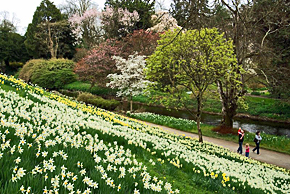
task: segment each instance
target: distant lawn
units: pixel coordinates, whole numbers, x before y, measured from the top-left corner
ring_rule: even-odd
[[[284,121],[290,121],[290,103],[282,100],[271,98],[257,97],[249,96],[245,96],[246,102],[249,108],[247,110],[239,108],[237,111],[239,113],[247,114],[255,116],[265,117]],[[216,113],[220,113],[222,108],[221,103],[219,99],[209,96],[204,100],[203,105],[203,111],[211,112]],[[140,95],[133,98],[134,101],[149,104],[150,102],[150,97]],[[190,106],[191,107],[195,108],[197,104],[195,100],[192,100]],[[159,104],[153,104],[156,105],[161,105]]]
[[[280,120],[288,120],[289,122],[290,116],[290,103],[282,100],[272,98],[254,97],[250,96],[246,96],[246,101],[248,105],[249,109],[247,110],[242,109],[238,109],[238,113],[243,113],[256,116],[260,116]]]
[[[89,92],[90,93],[101,96],[115,96],[117,90],[116,90],[109,88],[105,87],[101,87],[95,86],[91,88],[91,84],[89,83],[78,81],[71,83],[64,86],[63,85],[63,89],[75,91]]]
[[[285,101],[273,98],[268,98],[256,96],[245,96],[246,102],[249,108],[247,110],[239,108],[236,112],[240,113],[269,118],[285,121],[290,121],[290,103]],[[105,87],[101,87],[95,86],[91,88],[90,83],[78,81],[63,86],[63,89],[74,91],[78,91],[87,92],[104,97],[109,96],[115,96],[117,91],[118,90]],[[204,101],[203,102],[203,111],[211,112],[216,113],[220,113],[222,108],[221,103],[217,95],[218,94],[207,93]],[[150,103],[151,98],[144,95],[141,95],[133,97],[133,101],[148,104]],[[198,105],[195,100],[190,100],[189,98],[188,102],[189,106],[194,108]],[[213,90],[217,89],[212,86],[210,90],[215,91]],[[157,102],[152,105],[161,105]]]

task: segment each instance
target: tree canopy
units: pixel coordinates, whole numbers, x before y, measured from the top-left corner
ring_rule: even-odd
[[[18,62],[25,63],[29,58],[24,45],[25,37],[20,35],[21,34],[16,33],[16,29],[14,25],[9,21],[5,19],[1,21],[0,26],[0,64],[3,60],[6,66],[9,66],[11,62]]]
[[[216,28],[210,29],[205,28],[200,30],[189,30],[179,34],[179,30],[169,31],[162,35],[155,53],[148,58],[147,73],[147,78],[156,84],[151,86],[153,90],[161,90],[172,95],[160,97],[158,98],[167,98],[169,101],[171,97],[183,102],[184,98],[184,94],[189,90],[198,102],[197,108],[194,110],[197,111],[197,123],[199,134],[199,139],[202,143],[202,134],[200,128],[200,120],[202,109],[202,101],[204,92],[206,91],[209,85],[220,79],[229,71],[232,64],[236,63],[236,59],[234,53],[232,41],[228,41],[220,34]],[[184,102],[184,107],[188,108],[186,104]]]
[[[26,34],[27,40],[26,38],[25,44],[29,54],[35,58],[54,58],[58,56],[58,52],[60,55],[60,43],[71,44],[73,42],[68,39],[72,39],[68,23],[64,20],[62,15],[60,11],[53,3],[48,0],[42,0],[41,4],[37,8],[34,13],[32,22],[28,26]],[[66,47],[61,48],[71,48],[71,46]]]

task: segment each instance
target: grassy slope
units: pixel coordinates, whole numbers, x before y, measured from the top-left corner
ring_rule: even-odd
[[[150,165],[149,161],[153,156],[142,149],[135,148],[135,150],[129,145],[123,144],[124,147],[130,147],[131,150],[135,151],[136,155],[137,160],[144,163],[144,164],[148,164],[148,170],[152,175],[164,180],[171,182],[173,187],[179,189],[180,193],[189,194],[219,193],[233,193],[233,191],[227,188],[222,187],[217,181],[213,181],[210,179],[184,170],[178,169],[167,162],[163,164],[158,163],[154,166]],[[62,147],[53,148],[47,150],[51,153],[57,150],[63,150],[70,155],[75,156],[63,164],[74,172],[77,171],[75,164],[78,160],[87,161],[84,165],[87,169],[89,169],[88,173],[96,176],[100,176],[93,170],[95,164],[89,161],[91,155],[87,155],[81,150],[73,149]],[[10,183],[8,184],[4,182],[6,176],[10,177],[11,172],[8,173],[0,174],[0,178],[5,178],[0,181],[0,193],[10,193],[15,191],[15,187],[20,188],[18,187],[22,186],[17,183],[13,184]],[[37,163],[37,159],[34,154],[25,151],[22,155],[23,156],[27,155],[27,157],[21,157],[25,164],[23,167],[26,169],[32,169]],[[42,176],[36,176],[29,175],[26,180],[27,183],[38,192],[42,192],[42,189],[37,189],[39,182],[33,180],[38,179],[42,179]],[[26,97],[27,95],[24,91],[15,89],[16,88],[6,85],[1,85],[0,87],[6,91],[13,91],[17,93],[22,97]],[[17,156],[13,156],[4,160],[2,159],[0,163],[2,167],[3,166],[13,163]],[[102,136],[99,134],[103,139],[105,143],[111,143],[115,140],[108,137]],[[97,133],[95,130],[86,129],[87,133],[93,135]],[[133,191],[128,188],[127,192],[131,193]],[[18,140],[12,140],[11,145],[15,141],[20,141]],[[76,182],[75,186],[82,184]],[[107,187],[105,185],[99,184],[99,186]],[[34,100],[30,95],[29,99]],[[13,131],[9,134],[13,135]],[[41,184],[45,184],[43,180]],[[62,192],[66,192],[63,189]],[[0,128],[1,131],[1,125]]]

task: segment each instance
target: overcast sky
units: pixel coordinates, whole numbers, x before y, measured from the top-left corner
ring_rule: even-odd
[[[23,35],[26,31],[28,24],[32,22],[33,15],[36,9],[40,4],[41,0],[0,0],[0,19],[4,18],[3,17],[3,12],[6,12],[5,11],[9,13],[9,18],[8,18],[11,22],[13,19],[13,23],[16,24],[18,33],[22,34]],[[102,9],[106,0],[93,0],[91,1],[97,4],[100,9]],[[52,2],[58,7],[60,6],[58,5],[64,4],[65,0],[49,0]],[[171,0],[158,0],[161,2],[167,7],[165,8],[169,8]]]

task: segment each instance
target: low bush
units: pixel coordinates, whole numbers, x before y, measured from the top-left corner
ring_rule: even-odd
[[[89,103],[94,105],[100,108],[101,108],[112,111],[113,110],[115,110],[120,104],[120,102],[116,100],[113,99],[113,100],[104,99],[100,97],[99,97],[97,98],[96,98],[89,100]]]
[[[31,80],[32,75],[35,70],[42,66],[45,66],[45,60],[41,59],[35,59],[28,61],[23,67],[19,73],[19,78],[27,82],[30,82]]]
[[[256,91],[254,91],[250,93],[252,94],[250,95],[261,95],[261,93]]]
[[[71,69],[61,69],[59,70],[52,71],[44,70],[46,71],[40,70],[36,71],[32,77],[31,78],[32,83],[36,84],[42,87],[49,89],[57,89],[62,88],[63,85],[76,81],[76,76],[72,71]]]
[[[264,84],[254,82],[254,83],[247,84],[249,85],[247,86],[253,90],[262,90],[266,89],[265,85],[262,85]]]
[[[116,100],[112,99],[114,100],[103,99],[102,97],[96,96],[92,94],[88,93],[83,93],[79,95],[77,99],[79,101],[85,102],[87,104],[91,104],[100,108],[112,111],[113,110],[115,110],[120,104],[120,102]]]
[[[76,76],[73,72],[74,62],[70,60],[64,59],[52,59],[48,60],[40,59],[35,59],[27,62],[23,67],[19,73],[19,77],[27,82],[31,82],[40,86],[43,87],[50,89],[59,89],[63,87],[65,85],[72,82],[76,81]]]
[[[78,101],[87,102],[91,99],[95,98],[96,96],[90,93],[81,93],[78,97],[77,99]]]

